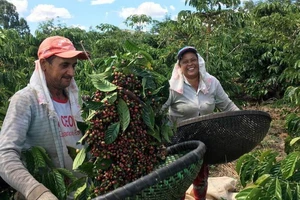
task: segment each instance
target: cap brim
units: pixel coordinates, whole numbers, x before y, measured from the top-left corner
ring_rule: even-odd
[[[177,55],[177,59],[180,60],[185,53],[190,52],[197,54],[197,50],[193,47],[185,47],[183,48],[179,51]]]
[[[89,58],[89,54],[83,51],[79,51],[73,50],[75,51],[69,51],[56,54],[55,55],[62,58],[71,58],[76,57],[81,60],[85,60]]]

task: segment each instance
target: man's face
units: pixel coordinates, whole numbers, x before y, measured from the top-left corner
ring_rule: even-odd
[[[55,56],[54,59],[53,58],[49,64],[49,62],[45,60],[41,61],[42,67],[44,71],[47,84],[48,87],[51,88],[50,87],[54,89],[62,90],[66,88],[70,85],[71,81],[75,74],[75,67],[77,63],[77,57],[69,58],[63,58]]]

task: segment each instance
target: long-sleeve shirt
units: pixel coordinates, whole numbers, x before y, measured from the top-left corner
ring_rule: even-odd
[[[190,85],[186,79],[184,79],[183,90],[183,95],[173,90],[169,89],[169,97],[167,101],[163,106],[163,109],[169,108],[169,112],[170,120],[174,123],[179,123],[180,121],[201,115],[209,114],[214,112],[215,108],[217,108],[221,111],[234,111],[239,109],[231,100],[225,92],[220,83],[218,79],[211,75],[207,73],[206,78],[209,79],[210,85],[208,88],[203,81],[199,82],[198,90],[197,91]]]
[[[44,147],[56,167],[64,167],[65,164],[63,154],[63,144],[59,132],[58,122],[56,118],[49,117],[49,113],[47,107],[47,105],[38,103],[37,95],[35,90],[29,86],[17,92],[11,99],[10,104],[5,117],[0,134],[0,174],[3,179],[14,188],[21,193],[28,199],[35,199],[47,189],[32,176],[24,166],[21,161],[20,158],[21,151],[33,146],[40,146]]]

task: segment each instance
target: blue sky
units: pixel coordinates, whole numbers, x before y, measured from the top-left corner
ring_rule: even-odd
[[[124,22],[129,15],[136,14],[145,14],[159,21],[163,20],[166,15],[170,16],[172,19],[176,19],[177,14],[182,10],[193,10],[193,8],[185,4],[185,0],[152,0],[147,1],[137,0],[6,0],[15,5],[20,17],[23,17],[27,22],[32,32],[34,32],[42,21],[46,21],[50,19],[54,19],[56,24],[59,23],[66,25],[69,27],[74,26],[79,27],[88,31],[90,28],[94,28],[102,23],[111,24],[123,29],[127,28]]]

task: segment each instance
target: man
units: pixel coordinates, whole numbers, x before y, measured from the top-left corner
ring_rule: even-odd
[[[45,39],[40,45],[38,51],[38,60],[35,61],[35,69],[27,86],[12,96],[2,127],[0,134],[0,175],[6,182],[20,193],[27,199],[32,200],[57,200],[57,198],[42,184],[37,181],[28,171],[21,162],[20,157],[21,151],[29,148],[32,146],[42,146],[46,150],[56,167],[66,168],[71,170],[73,161],[68,154],[67,147],[80,148],[76,143],[82,136],[76,124],[76,121],[82,121],[78,99],[78,88],[74,80],[75,68],[78,59],[88,59],[88,53],[81,51],[77,51],[72,43],[69,39],[59,36],[53,36]],[[15,196],[15,199],[21,198]]]

